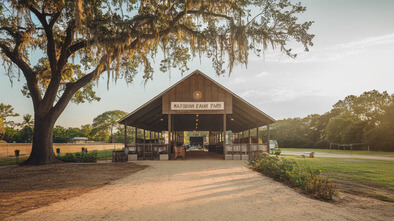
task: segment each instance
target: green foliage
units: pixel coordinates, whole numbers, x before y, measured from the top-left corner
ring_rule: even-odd
[[[14,113],[14,108],[10,105],[6,105],[2,103],[0,103],[0,119],[2,119],[5,127],[9,126],[13,126],[14,124],[14,122],[6,119],[9,117],[16,117],[20,115],[18,113]]]
[[[105,112],[93,119],[93,123],[92,125],[93,127],[92,134],[96,135],[103,139],[103,136],[107,136],[108,135],[104,132],[110,132],[111,134],[111,142],[112,142],[116,141],[113,135],[114,130],[118,124],[117,121],[121,119],[123,117],[127,115],[127,113],[123,111],[117,110],[113,110],[115,111],[107,111]],[[120,127],[119,130],[121,130]]]
[[[14,139],[16,143],[31,143],[33,140],[33,129],[31,127],[27,126],[25,126],[22,130],[17,133],[15,137],[14,135]]]
[[[3,138],[3,140],[7,142],[8,143],[31,143],[33,139],[33,130],[32,128],[28,126],[24,126],[21,130],[15,129],[11,127],[7,127],[5,128],[5,132]]]
[[[33,115],[28,114],[24,114],[26,115],[23,115],[23,121],[21,125],[22,127],[27,126],[33,128],[34,128],[34,120],[32,116]]]
[[[281,150],[278,148],[274,148],[276,149],[273,149],[270,151],[273,156],[274,154],[277,158],[281,153]]]
[[[95,152],[84,152],[78,153],[80,152],[72,154],[73,153],[67,153],[63,156],[57,156],[57,158],[64,162],[79,162],[83,163],[90,162],[97,162],[97,153]]]
[[[96,140],[97,137],[92,135],[92,129],[91,125],[87,124],[86,125],[82,125],[81,128],[71,128],[73,127],[65,128],[63,127],[58,125],[54,127],[53,134],[53,142],[56,143],[65,143],[70,142],[71,138],[76,137],[86,137],[90,140],[103,141],[108,141],[103,139],[102,140],[98,139]],[[104,137],[104,138],[108,138],[108,135]]]
[[[259,160],[251,162],[251,165],[253,169],[280,182],[282,182],[290,186],[297,188],[301,190],[305,193],[311,195],[317,199],[327,200],[331,200],[335,192],[332,184],[330,180],[323,178],[319,175],[321,171],[314,169],[308,165],[304,165],[298,164],[295,160],[291,159],[281,158],[269,156],[264,156]]]
[[[280,147],[291,148],[328,148],[330,143],[364,143],[369,146],[371,150],[390,151],[394,151],[394,94],[390,95],[385,91],[381,93],[375,90],[362,93],[358,96],[351,95],[333,105],[333,109],[322,115],[315,114],[302,118],[293,118],[281,120],[271,126],[271,138],[277,140]],[[267,135],[263,134],[263,137]]]
[[[2,140],[4,138],[5,132],[4,122],[2,118],[0,118],[0,140]]]
[[[63,127],[58,125],[54,127],[53,132],[53,142],[56,143],[64,143],[68,142],[70,138],[66,136],[66,129]]]

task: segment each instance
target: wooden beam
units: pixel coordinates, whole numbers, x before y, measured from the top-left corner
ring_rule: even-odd
[[[168,151],[167,149],[168,155],[168,159],[171,159],[171,152],[170,154],[171,150],[170,152],[171,146],[171,125],[172,127],[171,122],[171,114],[168,114]]]
[[[127,147],[127,124],[125,124],[124,127],[124,134],[125,134],[124,138],[125,150]]]
[[[270,150],[270,125],[268,120],[267,125],[267,151],[269,154]]]

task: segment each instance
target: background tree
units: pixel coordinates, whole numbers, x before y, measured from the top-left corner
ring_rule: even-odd
[[[3,140],[5,133],[5,129],[4,122],[2,118],[0,118],[0,140]]]
[[[384,114],[381,116],[380,120],[381,124],[378,126],[366,132],[365,137],[365,142],[374,149],[376,150],[385,151],[394,151],[394,102],[391,102],[391,105],[385,108]]]
[[[14,124],[14,122],[6,119],[9,117],[16,117],[20,115],[18,113],[14,113],[14,109],[11,105],[7,105],[2,103],[0,103],[0,118],[3,119],[4,126],[13,126]]]
[[[82,137],[86,137],[90,140],[92,140],[92,129],[93,129],[91,125],[89,124],[85,124],[87,125],[83,125],[81,126],[80,135]]]
[[[23,122],[21,124],[22,127],[29,126],[27,127],[33,128],[34,126],[34,120],[32,116],[33,115],[28,114],[24,114],[26,115],[23,115]]]
[[[353,95],[347,96],[344,100],[340,100],[334,104],[332,109],[323,115],[314,114],[303,118],[292,118],[281,120],[272,125],[271,137],[278,140],[280,147],[313,148],[328,148],[330,143],[339,143],[343,144],[358,143],[363,143],[369,146],[371,150],[390,151],[394,151],[394,94],[390,95],[385,91],[381,93],[375,90],[365,92],[359,96]]]
[[[32,128],[28,126],[24,126],[23,128],[16,133],[13,137],[14,142],[19,143],[31,143],[33,138],[33,130]]]
[[[117,121],[127,115],[127,113],[123,111],[117,110],[113,110],[115,111],[107,111],[93,119],[93,125],[92,123],[93,130],[98,132],[99,131],[106,131],[110,132],[110,136],[112,144],[114,141],[114,128],[118,125]]]
[[[66,129],[63,127],[58,125],[54,127],[53,134],[53,142],[56,143],[66,143],[70,140],[69,139],[66,135]]]
[[[42,164],[59,162],[53,153],[52,142],[53,129],[56,121],[70,101],[79,102],[98,99],[92,90],[92,86],[103,72],[107,71],[108,79],[123,79],[130,83],[141,64],[145,80],[153,79],[153,69],[151,63],[157,53],[164,53],[164,58],[160,63],[160,71],[167,71],[171,68],[177,67],[182,73],[188,69],[187,62],[195,56],[207,56],[218,74],[224,74],[224,69],[231,71],[235,64],[247,64],[250,50],[259,53],[270,45],[291,57],[296,56],[287,45],[291,41],[300,42],[307,51],[313,36],[307,32],[312,22],[299,23],[296,16],[306,10],[300,3],[294,4],[287,0],[204,1],[188,0],[157,1],[117,0],[71,0],[67,1],[49,0],[5,0],[0,10],[0,54],[4,62],[9,65],[7,69],[11,80],[20,70],[26,81],[26,85],[23,89],[23,93],[32,99],[34,111],[35,127],[31,154],[25,164]],[[35,65],[30,57],[33,51],[35,55],[44,54]],[[78,64],[69,63],[70,58],[75,58]]]

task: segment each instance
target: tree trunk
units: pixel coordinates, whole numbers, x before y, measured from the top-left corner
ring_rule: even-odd
[[[55,154],[53,150],[53,130],[56,119],[52,118],[47,115],[41,118],[36,115],[35,120],[33,140],[32,149],[30,156],[23,164],[36,165],[51,164],[58,163],[62,162],[58,159],[57,159]]]

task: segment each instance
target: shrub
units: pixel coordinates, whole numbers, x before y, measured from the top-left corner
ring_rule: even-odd
[[[276,148],[272,150],[271,149],[271,154],[274,155],[278,156],[277,157],[281,154],[281,150],[277,148]]]
[[[88,162],[97,162],[97,153],[95,152],[83,152],[81,153],[77,153],[73,154],[71,153],[67,153],[63,156],[57,156],[57,158],[64,162],[83,162],[81,163]]]
[[[314,169],[307,165],[302,165],[298,164],[295,160],[291,159],[281,158],[270,156],[264,156],[259,160],[251,162],[252,168],[257,171],[276,180],[284,183],[289,186],[297,188],[301,190],[305,193],[309,194],[318,199],[331,200],[334,194],[334,189],[330,180],[320,177],[319,175],[321,171]]]

